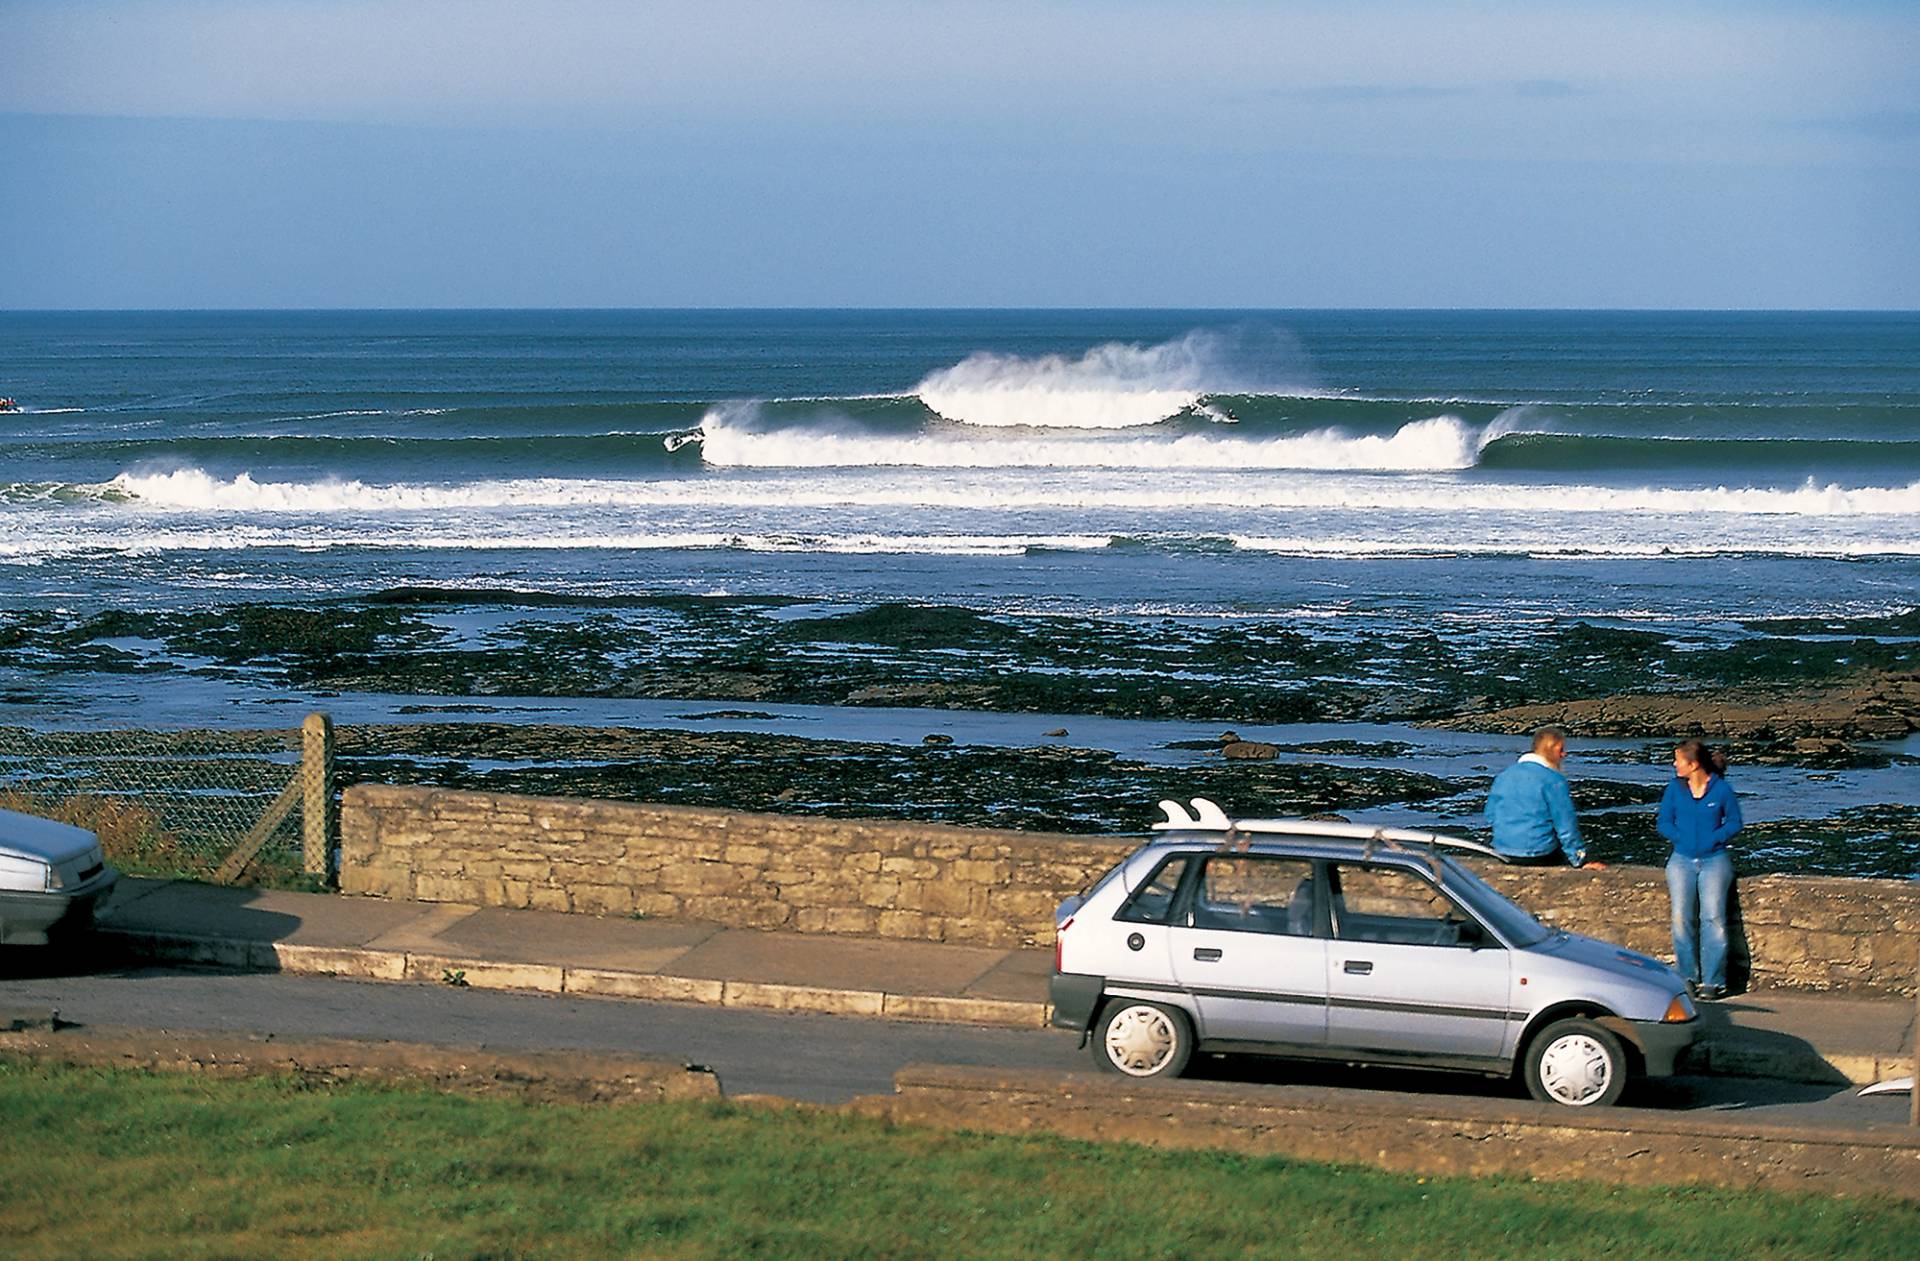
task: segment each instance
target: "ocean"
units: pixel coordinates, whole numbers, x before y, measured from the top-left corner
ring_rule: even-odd
[[[818,709],[784,729],[826,734],[852,709],[1100,714],[1119,721],[1414,722],[1534,699],[1822,677],[1859,665],[1910,669],[1920,600],[1920,314],[1276,311],[522,311],[518,312],[0,313],[0,450],[0,723],[256,720],[251,704],[303,689],[386,715],[428,695],[745,699]],[[365,623],[356,671],[289,666],[284,644],[237,648],[210,629],[237,608],[405,606],[406,623]],[[569,628],[565,652],[534,642],[555,624]]]
[[[401,581],[514,583],[565,590],[768,590],[861,599],[889,596],[1119,613],[1153,611],[1502,616],[1559,613],[1655,620],[1887,612],[1911,602],[1920,558],[1920,318],[1915,315],[1295,312],[963,312],[0,314],[0,389],[22,407],[0,418],[0,599],[80,601],[360,591]]]

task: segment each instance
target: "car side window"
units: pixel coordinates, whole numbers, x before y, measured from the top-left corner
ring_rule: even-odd
[[[1150,877],[1137,888],[1123,905],[1116,918],[1128,922],[1165,924],[1170,921],[1181,882],[1193,859],[1193,855],[1176,855],[1163,862]]]
[[[1193,899],[1193,926],[1200,928],[1294,936],[1316,935],[1314,865],[1309,860],[1252,855],[1214,855],[1207,856]]]
[[[1342,940],[1396,944],[1463,946],[1489,944],[1478,923],[1435,886],[1413,871],[1395,867],[1342,865],[1330,870],[1330,903],[1335,936]]]

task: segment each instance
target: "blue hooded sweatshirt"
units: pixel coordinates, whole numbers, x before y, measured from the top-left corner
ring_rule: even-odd
[[[1687,782],[1677,777],[1669,780],[1658,809],[1656,823],[1659,833],[1672,844],[1676,853],[1689,858],[1704,857],[1726,848],[1728,842],[1744,825],[1737,797],[1722,775],[1712,775],[1703,797],[1695,799]]]
[[[1494,849],[1509,857],[1542,857],[1560,849],[1571,866],[1582,866],[1586,853],[1578,828],[1567,778],[1536,755],[1529,754],[1494,778],[1485,811],[1492,827]]]

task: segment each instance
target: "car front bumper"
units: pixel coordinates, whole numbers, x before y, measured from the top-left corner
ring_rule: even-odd
[[[44,891],[0,891],[0,945],[46,945],[52,936],[84,931],[91,927],[97,914],[109,901],[117,883],[118,872],[110,867],[86,884],[70,890]]]
[[[1702,1022],[1697,1018],[1681,1022],[1625,1021],[1627,1035],[1640,1052],[1646,1075],[1650,1077],[1673,1076],[1677,1059],[1697,1040]]]

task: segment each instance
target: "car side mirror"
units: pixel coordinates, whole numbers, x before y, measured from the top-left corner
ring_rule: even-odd
[[[1457,926],[1457,943],[1476,950],[1487,945],[1485,931],[1476,921],[1462,921]]]

